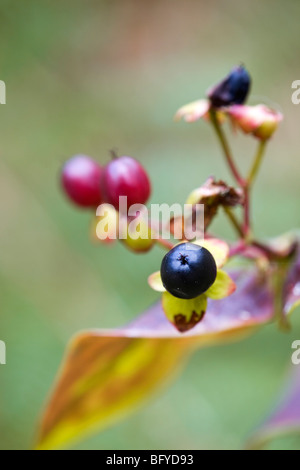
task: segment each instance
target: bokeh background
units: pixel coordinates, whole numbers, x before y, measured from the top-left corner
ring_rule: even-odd
[[[263,238],[299,227],[299,142],[300,108],[291,103],[291,82],[300,78],[299,54],[300,50],[299,22],[300,4],[297,0],[228,1],[158,0],[143,2],[138,0],[34,1],[0,0],[0,78],[7,84],[7,104],[0,107],[0,273],[1,291],[0,338],[7,343],[7,366],[0,366],[0,449],[29,448],[33,441],[37,420],[69,339],[77,330],[95,327],[114,327],[126,323],[158,298],[146,285],[147,276],[158,268],[163,252],[158,248],[143,256],[132,255],[121,244],[108,248],[91,243],[89,232],[91,214],[73,208],[61,194],[58,182],[60,167],[69,156],[81,152],[91,155],[103,163],[109,160],[108,150],[114,147],[141,160],[150,173],[153,184],[152,202],[183,202],[191,189],[200,185],[211,174],[224,178],[229,176],[213,133],[206,123],[174,124],[172,117],[179,106],[203,96],[206,88],[226,74],[233,65],[244,62],[254,78],[251,102],[263,101],[277,106],[285,113],[285,120],[269,147],[254,199],[256,233]],[[291,341],[299,338],[300,315],[295,314],[292,334],[280,334],[273,325],[240,343],[199,351],[174,385],[126,421],[80,444],[77,448],[88,449],[234,449],[242,447],[248,433],[262,420],[285,376],[291,355]],[[240,166],[246,169],[255,146],[250,137],[233,137],[233,144]],[[274,441],[272,448],[300,448],[300,437]],[[214,225],[215,233],[231,238],[233,234],[221,216]]]

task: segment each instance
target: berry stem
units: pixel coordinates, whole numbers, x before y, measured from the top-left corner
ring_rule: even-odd
[[[290,331],[291,327],[289,321],[284,312],[283,301],[283,288],[287,273],[287,267],[283,264],[279,264],[276,269],[273,275],[273,283],[274,301],[274,305],[275,317],[277,320],[279,329],[286,332]]]
[[[173,243],[161,237],[160,237],[156,239],[156,243],[169,251],[170,250],[176,246]]]
[[[250,188],[246,184],[243,189],[244,189],[244,221],[243,234],[246,239],[250,238],[251,231],[250,226],[251,226],[250,209]]]
[[[263,243],[256,240],[253,240],[251,244],[253,247],[257,248],[263,252],[267,257],[270,261],[278,261],[286,259],[287,255],[285,253],[283,254],[274,250],[269,246]]]
[[[265,151],[266,145],[266,140],[259,142],[258,150],[257,150],[252,167],[246,180],[243,185],[245,201],[244,202],[244,226],[243,231],[246,238],[251,238],[251,231],[250,226],[251,228],[250,203],[250,191],[261,165]]]
[[[228,164],[235,179],[240,186],[243,190],[244,194],[244,223],[242,228],[237,222],[232,220],[232,214],[227,214],[233,224],[237,230],[240,236],[245,239],[249,239],[251,235],[250,224],[250,197],[249,190],[248,181],[244,179],[241,175],[234,162],[228,142],[224,133],[219,123],[215,110],[211,108],[210,113],[212,123],[222,147],[225,156]]]
[[[235,244],[230,247],[229,259],[230,258],[231,258],[238,255],[242,254],[245,249],[246,246],[244,240],[240,240]]]
[[[240,237],[242,238],[244,237],[244,233],[242,228],[235,215],[229,207],[225,206],[223,206],[225,213],[233,226],[237,232]]]
[[[266,140],[264,140],[259,142],[258,150],[257,151],[252,168],[251,169],[247,178],[247,187],[251,187],[256,177],[261,165],[264,155],[266,147]]]
[[[111,149],[109,152],[112,160],[118,159],[119,158],[117,152],[117,150],[115,149]]]
[[[212,123],[225,155],[227,162],[234,177],[237,182],[241,187],[245,187],[245,182],[236,166],[235,162],[234,162],[228,142],[218,120],[216,112],[214,109],[210,109],[210,115]]]

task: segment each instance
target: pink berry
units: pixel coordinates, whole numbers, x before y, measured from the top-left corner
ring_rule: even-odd
[[[116,158],[107,164],[103,171],[101,181],[101,185],[104,201],[112,205],[118,210],[119,208],[119,196],[127,196],[127,208],[134,204],[145,204],[149,198],[151,191],[151,186],[149,178],[144,168],[138,161],[131,157],[127,156],[121,156],[123,157]]]
[[[90,157],[83,155],[76,155],[66,162],[62,170],[61,181],[63,189],[70,199],[77,205],[84,208],[89,208],[96,207],[101,204],[102,200],[100,184],[102,169],[100,165]]]

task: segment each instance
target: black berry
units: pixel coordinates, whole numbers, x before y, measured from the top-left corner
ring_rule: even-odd
[[[161,276],[163,284],[166,290],[174,296],[183,299],[192,299],[202,294],[208,290],[215,281],[217,273],[217,268],[214,258],[210,252],[205,248],[192,243],[183,243],[178,245],[168,252],[163,259],[161,266]]]
[[[208,93],[208,97],[210,100],[213,107],[217,108],[231,105],[236,104],[243,104],[247,97],[250,88],[251,82],[251,78],[249,74],[246,69],[242,66],[237,66],[232,69],[228,76],[211,89]]]

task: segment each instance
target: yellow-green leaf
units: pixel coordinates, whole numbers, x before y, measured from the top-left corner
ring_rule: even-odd
[[[218,270],[216,280],[212,286],[208,289],[205,294],[212,299],[217,300],[222,299],[234,293],[236,289],[236,284],[226,272],[221,270]]]
[[[155,272],[148,277],[148,283],[150,287],[154,290],[158,292],[165,292],[166,290],[163,285],[161,277],[160,271],[156,271],[158,272]]]
[[[225,242],[221,240],[211,238],[213,239],[200,239],[193,242],[194,243],[203,247],[207,249],[212,254],[214,258],[218,268],[221,268],[227,261],[229,257],[229,245]]]
[[[272,319],[273,313],[272,297],[268,287],[267,280],[257,275],[256,271],[243,270],[232,274],[238,288],[233,295],[218,302],[209,299],[207,311],[202,321],[191,330],[182,335],[168,321],[159,302],[125,328],[113,330],[96,330],[87,332],[76,337],[69,347],[51,396],[42,418],[37,439],[37,449],[48,449],[65,447],[89,434],[106,428],[123,418],[138,407],[177,372],[179,367],[194,349],[243,337]]]
[[[207,305],[207,299],[205,295],[201,295],[195,298],[191,299],[180,299],[172,295],[168,292],[164,292],[162,299],[163,309],[166,316],[172,324],[176,327],[178,331],[185,332],[196,326],[202,319],[206,311]]]
[[[57,387],[45,413],[39,435],[37,450],[60,448],[71,442],[75,442],[89,432],[102,429],[123,417],[126,412],[135,408],[157,388],[158,384],[162,385],[170,376],[170,370],[174,373],[191,350],[191,345],[179,339],[135,338],[104,335],[96,332],[91,332],[78,336],[71,344]]]

